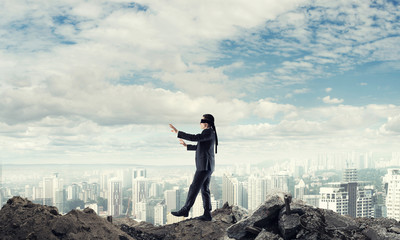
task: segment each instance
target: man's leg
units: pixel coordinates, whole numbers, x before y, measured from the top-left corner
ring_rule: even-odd
[[[192,184],[190,186],[185,205],[179,211],[175,212],[171,212],[173,215],[178,216],[187,216],[189,211],[193,205],[198,194],[204,183],[211,174],[213,172],[209,171],[196,171],[193,180]]]
[[[205,211],[211,211],[212,209],[210,194],[209,183],[210,185],[211,173],[206,180],[204,182],[201,189],[203,203],[203,207]]]

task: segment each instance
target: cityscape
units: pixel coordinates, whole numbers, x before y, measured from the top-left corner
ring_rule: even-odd
[[[272,163],[217,165],[210,184],[213,211],[226,203],[242,207],[251,212],[264,202],[266,195],[274,191],[289,192],[295,199],[304,201],[308,205],[332,210],[343,215],[372,218],[389,217],[400,221],[400,151],[387,154],[350,152],[348,153],[320,153],[309,159],[293,159]],[[57,207],[62,215],[73,209],[82,209],[89,207],[102,217],[129,218],[158,225],[170,224],[186,219],[171,215],[170,211],[179,210],[183,205],[195,171],[194,166],[116,165],[53,164],[41,165],[20,165],[2,164],[0,171],[0,203],[2,207],[11,196],[25,197],[35,203]],[[204,214],[200,193],[189,215],[189,219]]]

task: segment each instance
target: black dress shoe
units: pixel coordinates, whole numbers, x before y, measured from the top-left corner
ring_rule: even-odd
[[[212,217],[210,215],[210,217],[203,215],[201,216],[195,218],[195,219],[203,221],[212,221]]]
[[[187,217],[188,217],[188,211],[184,209],[182,209],[178,211],[172,211],[171,214],[178,217],[182,216]]]
[[[205,213],[201,216],[194,218],[202,221],[211,221],[212,219],[211,213],[209,212],[203,212]]]

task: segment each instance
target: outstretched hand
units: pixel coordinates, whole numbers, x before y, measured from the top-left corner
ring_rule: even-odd
[[[179,131],[171,124],[169,124],[170,128],[171,128],[171,132],[177,133]]]
[[[185,147],[187,147],[187,144],[181,139],[179,139],[180,143],[181,144]]]

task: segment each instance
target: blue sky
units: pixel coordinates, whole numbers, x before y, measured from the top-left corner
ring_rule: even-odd
[[[4,163],[84,163],[192,164],[193,155],[185,152],[168,128],[170,122],[181,130],[196,133],[200,131],[198,123],[203,113],[212,113],[216,118],[220,142],[218,163],[232,163],[270,161],[281,159],[308,159],[321,152],[398,152],[400,128],[400,12],[399,1],[308,1],[304,0],[234,1],[127,1],[84,1],[52,2],[40,1],[1,1],[0,6],[0,124],[0,160]]]

